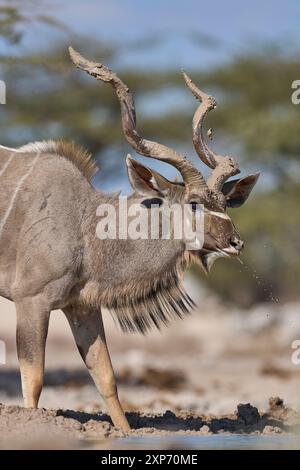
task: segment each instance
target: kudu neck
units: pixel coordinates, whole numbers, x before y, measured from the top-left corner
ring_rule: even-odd
[[[118,196],[98,193],[89,201],[89,208],[84,226],[84,244],[83,277],[87,281],[79,296],[82,303],[94,308],[108,307],[124,330],[145,332],[153,326],[167,323],[173,317],[182,316],[192,308],[192,302],[181,285],[183,272],[186,267],[188,260],[183,244],[177,240],[115,238],[99,239],[98,234],[99,213],[103,209],[103,205],[111,204],[117,209],[119,202]]]

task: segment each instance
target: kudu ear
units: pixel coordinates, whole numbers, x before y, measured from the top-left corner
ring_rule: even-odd
[[[168,192],[172,184],[172,183],[165,178],[157,172],[143,165],[135,160],[129,155],[127,155],[126,161],[129,180],[134,190],[143,195],[152,197],[155,196],[159,196],[164,197]]]
[[[257,181],[260,173],[249,175],[243,178],[229,181],[224,184],[222,191],[226,198],[226,203],[227,207],[231,207],[235,208],[239,207],[246,201]]]

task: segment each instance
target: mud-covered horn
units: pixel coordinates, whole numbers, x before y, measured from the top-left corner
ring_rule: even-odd
[[[129,89],[114,72],[102,64],[91,61],[84,58],[70,46],[69,51],[71,59],[76,67],[83,70],[98,80],[111,84],[115,90],[120,103],[123,131],[126,138],[130,145],[141,155],[163,161],[172,165],[180,172],[188,190],[192,191],[193,188],[207,190],[207,185],[202,175],[194,165],[182,155],[170,148],[154,141],[147,140],[141,137],[137,131],[135,106],[133,97]]]
[[[238,164],[232,157],[220,155],[211,150],[205,141],[203,133],[203,125],[205,118],[210,111],[216,108],[217,104],[215,99],[211,96],[206,94],[198,88],[188,75],[183,71],[183,76],[186,84],[200,104],[194,114],[192,127],[193,133],[193,143],[196,151],[202,161],[213,170],[208,180],[207,184],[210,189],[221,191],[224,183],[230,177],[240,172]],[[212,136],[212,130],[210,129],[209,135]]]

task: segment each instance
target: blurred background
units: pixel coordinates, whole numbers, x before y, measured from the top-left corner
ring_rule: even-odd
[[[216,354],[225,359],[220,368],[224,372],[227,357],[231,379],[225,379],[227,391],[233,398],[222,410],[232,406],[238,394],[237,390],[251,369],[249,357],[260,356],[253,369],[261,377],[260,394],[251,388],[242,397],[264,401],[267,395],[278,389],[296,405],[295,382],[289,389],[288,380],[299,381],[299,371],[290,361],[291,341],[299,336],[300,274],[299,250],[300,158],[299,106],[291,103],[292,82],[300,78],[300,3],[296,0],[252,1],[247,3],[234,0],[205,2],[201,0],[172,1],[105,0],[101,1],[59,0],[0,1],[0,78],[7,83],[7,104],[0,109],[1,145],[18,146],[32,140],[68,138],[84,146],[94,154],[101,168],[94,180],[95,186],[110,190],[122,189],[127,194],[130,190],[126,177],[125,156],[131,150],[122,135],[118,102],[111,88],[98,83],[71,66],[66,47],[71,44],[86,56],[102,62],[115,70],[135,94],[139,130],[142,135],[167,144],[185,153],[196,162],[191,137],[192,117],[197,104],[185,86],[180,71],[184,68],[203,90],[215,96],[219,106],[208,118],[206,127],[213,127],[215,139],[212,146],[221,153],[234,155],[240,163],[243,175],[255,171],[261,171],[259,182],[245,206],[231,214],[246,244],[242,265],[234,261],[219,260],[208,277],[193,267],[188,282],[200,305],[199,315],[187,323],[180,333],[187,332],[181,348],[190,356],[192,334],[195,348],[210,354],[206,369],[211,372],[211,360],[216,366],[216,375],[222,374],[214,362]],[[113,331],[117,338],[113,345],[117,357],[121,357],[128,346],[133,359],[135,347],[144,355],[152,342],[159,344],[156,334],[145,340],[124,338]],[[151,162],[153,166],[170,179],[177,175],[171,167]],[[231,368],[233,357],[238,357],[240,369]],[[169,329],[161,338],[172,340]],[[220,383],[208,387],[209,391],[222,387]],[[196,337],[196,331],[202,342],[200,347]],[[177,323],[171,332],[179,332]],[[199,369],[203,358],[199,352]],[[208,171],[198,163],[206,176]]]

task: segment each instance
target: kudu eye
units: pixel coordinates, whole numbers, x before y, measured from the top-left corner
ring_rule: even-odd
[[[189,203],[193,212],[195,212],[200,209],[200,204],[198,202],[192,201]]]
[[[159,198],[152,198],[150,199],[146,199],[141,202],[141,206],[142,205],[147,208],[150,209],[151,209],[153,205],[155,207],[159,207],[163,204],[163,200]]]

